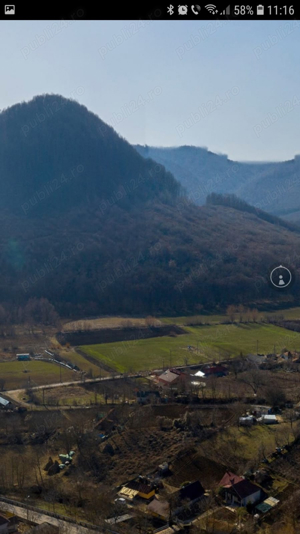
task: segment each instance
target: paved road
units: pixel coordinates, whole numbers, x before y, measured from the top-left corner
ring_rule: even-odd
[[[6,511],[10,512],[14,514],[18,517],[31,521],[34,523],[39,524],[46,522],[59,527],[61,532],[68,534],[95,534],[101,532],[100,530],[98,531],[92,530],[85,527],[62,520],[56,518],[41,512],[32,511],[17,505],[9,504],[0,500],[0,508],[2,511]]]

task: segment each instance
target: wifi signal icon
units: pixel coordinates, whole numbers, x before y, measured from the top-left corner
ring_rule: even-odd
[[[205,7],[210,13],[214,15],[218,13],[218,10],[217,10],[215,5],[211,4],[206,5]]]

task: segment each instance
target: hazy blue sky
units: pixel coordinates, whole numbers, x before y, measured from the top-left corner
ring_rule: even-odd
[[[0,108],[4,108],[42,93],[57,93],[74,98],[94,112],[130,142],[160,146],[178,146],[184,144],[208,147],[211,151],[224,153],[236,160],[279,160],[290,159],[300,152],[300,71],[299,67],[300,21],[210,21],[150,21],[140,22],[118,21],[69,21],[62,23],[47,21],[0,21],[1,63]]]

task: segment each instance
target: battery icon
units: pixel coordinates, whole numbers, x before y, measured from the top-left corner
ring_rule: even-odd
[[[262,5],[258,5],[257,8],[257,15],[264,15],[264,6]]]

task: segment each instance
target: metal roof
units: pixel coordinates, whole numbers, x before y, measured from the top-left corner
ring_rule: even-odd
[[[171,383],[179,378],[179,374],[174,372],[170,370],[167,370],[159,376],[158,375],[158,380],[169,383]]]
[[[277,419],[276,415],[270,414],[265,414],[258,418],[258,422],[267,423],[278,423],[278,419]]]
[[[255,507],[256,509],[257,510],[263,513],[265,513],[271,509],[280,502],[279,501],[279,500],[273,497],[270,497]]]
[[[202,371],[201,370],[197,371],[194,375],[194,376],[199,377],[204,377],[205,375],[206,374]]]
[[[268,497],[264,502],[271,505],[272,506],[274,506],[279,503],[279,500],[273,497]]]
[[[133,499],[138,493],[138,491],[131,489],[125,486],[119,491],[118,495],[126,498]]]
[[[1,397],[0,398],[0,405],[6,406],[11,403],[10,402],[10,401],[7,400]]]

